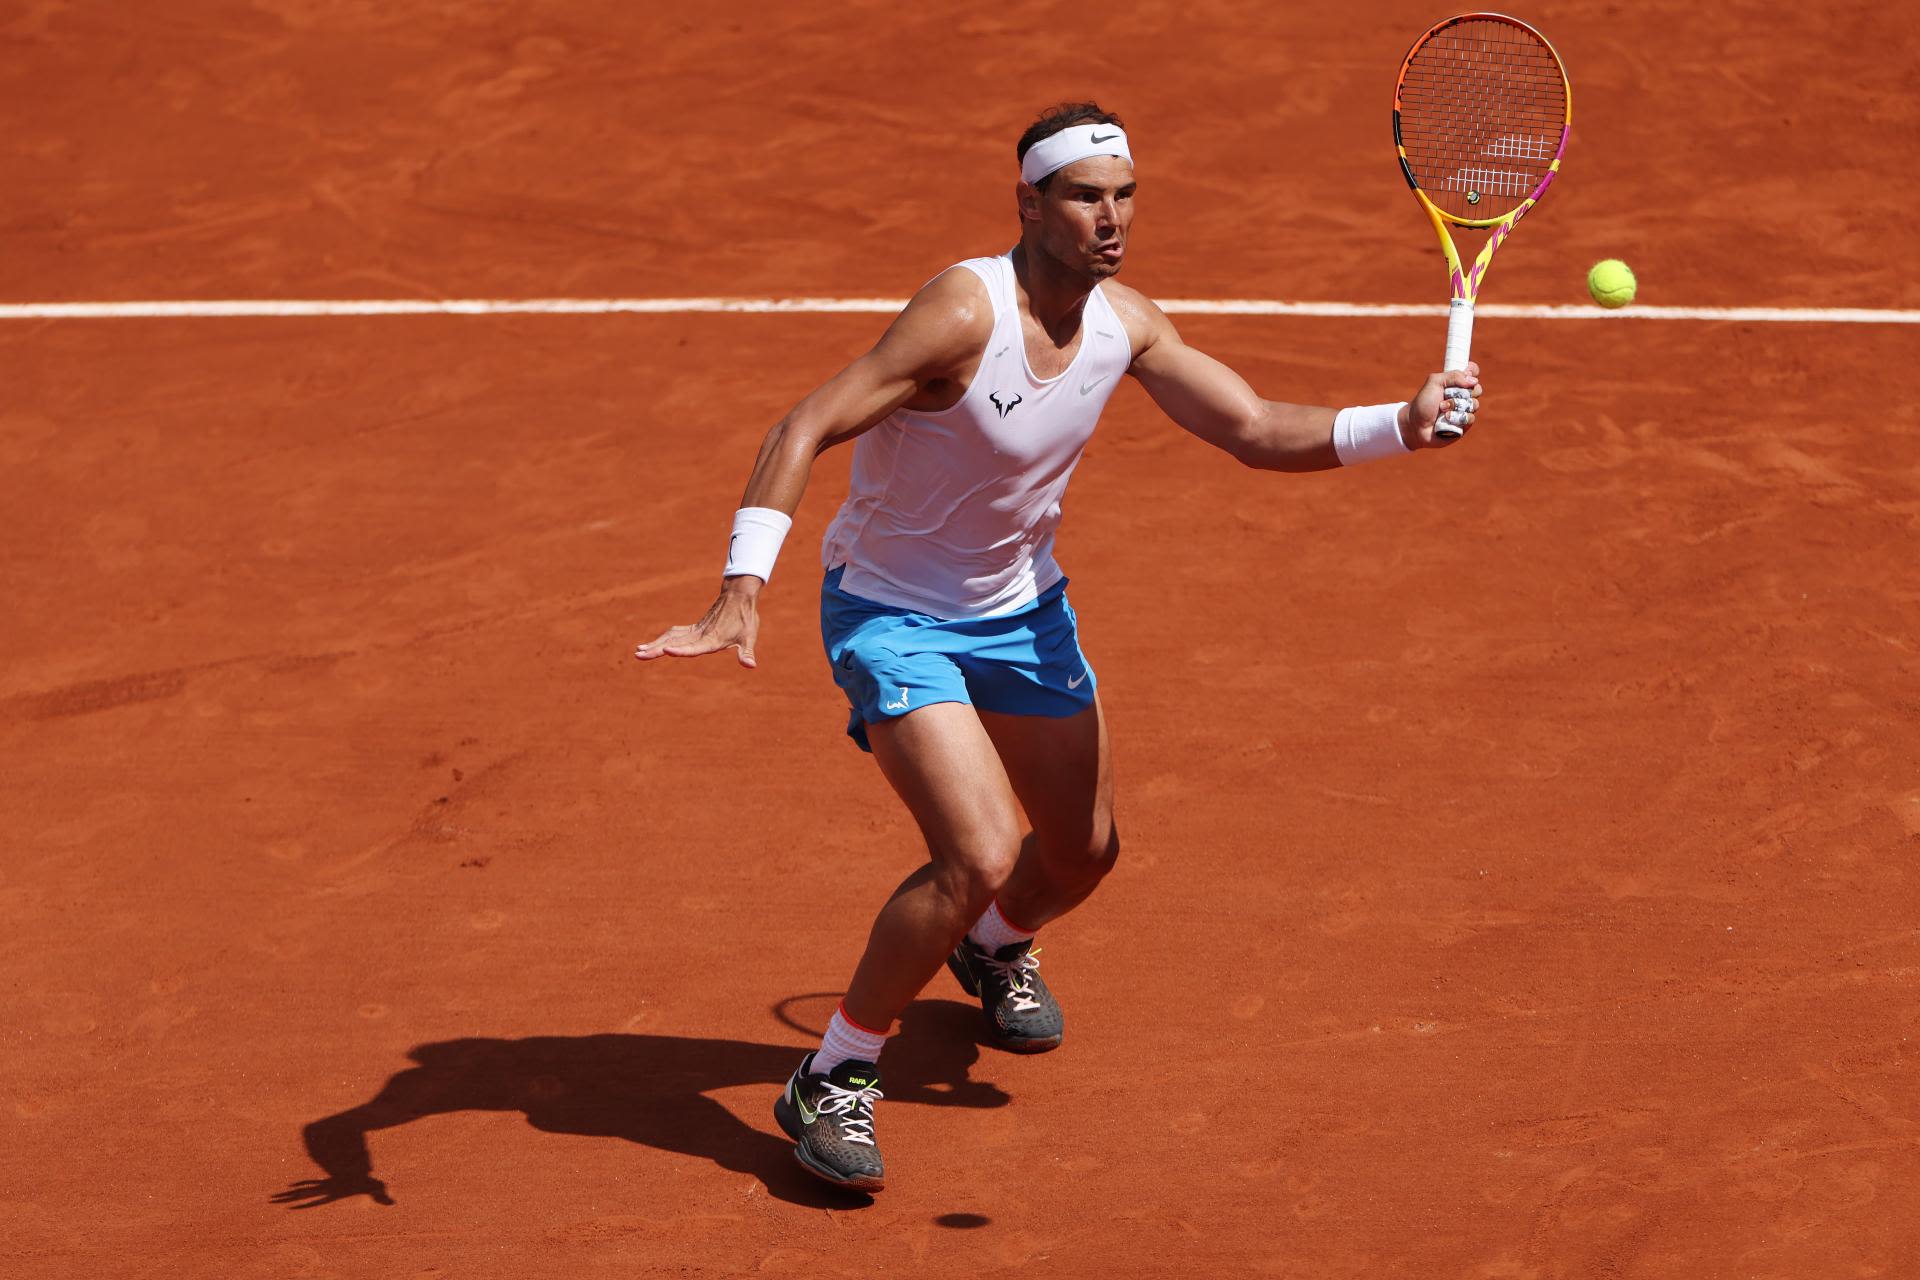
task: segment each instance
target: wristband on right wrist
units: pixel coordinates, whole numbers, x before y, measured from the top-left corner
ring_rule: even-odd
[[[791,517],[775,508],[747,507],[736,511],[723,577],[750,575],[767,582],[783,541],[792,524]]]

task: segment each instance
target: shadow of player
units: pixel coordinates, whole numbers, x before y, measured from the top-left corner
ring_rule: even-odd
[[[725,1169],[753,1174],[777,1197],[803,1205],[841,1207],[870,1201],[863,1193],[837,1189],[805,1172],[794,1159],[791,1142],[772,1124],[770,1091],[766,1130],[747,1125],[706,1092],[741,1085],[782,1086],[806,1051],[796,1046],[659,1035],[607,1034],[574,1037],[472,1038],[418,1045],[407,1056],[418,1065],[396,1073],[365,1103],[304,1126],[305,1150],[326,1176],[297,1182],[271,1199],[299,1210],[364,1195],[385,1206],[395,1203],[373,1170],[366,1134],[430,1116],[462,1111],[521,1111],[533,1128],[546,1132],[615,1138],[714,1161]],[[909,1007],[886,1053],[883,1081],[887,1102],[976,1107],[1000,1107],[1010,1100],[997,1086],[968,1079],[968,1068],[979,1058],[979,1007],[948,1001],[920,1001]]]

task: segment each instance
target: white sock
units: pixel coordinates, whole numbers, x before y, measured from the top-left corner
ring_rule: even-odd
[[[1022,930],[1010,923],[1002,913],[996,900],[969,931],[967,937],[990,954],[994,954],[1007,945],[1030,940],[1035,937],[1034,933]]]
[[[833,1014],[809,1069],[811,1074],[830,1074],[840,1063],[851,1060],[877,1064],[887,1033],[870,1031],[847,1018],[841,1005]]]

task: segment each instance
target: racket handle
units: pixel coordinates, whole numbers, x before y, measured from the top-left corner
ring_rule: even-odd
[[[1454,298],[1450,305],[1443,371],[1448,372],[1464,369],[1469,360],[1474,316],[1474,303],[1471,299]],[[1459,438],[1463,433],[1464,415],[1471,410],[1471,394],[1465,388],[1445,388],[1445,395],[1454,406],[1441,415],[1435,427],[1435,435],[1446,438]]]

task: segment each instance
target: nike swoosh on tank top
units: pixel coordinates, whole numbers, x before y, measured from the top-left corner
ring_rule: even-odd
[[[1028,605],[1065,576],[1053,556],[1062,496],[1109,396],[1132,362],[1125,328],[1097,286],[1083,307],[1081,344],[1067,369],[1053,380],[1034,377],[1026,356],[1010,254],[960,262],[984,282],[993,307],[993,329],[977,371],[961,400],[950,409],[928,413],[899,409],[855,441],[849,495],[823,538],[823,564],[829,569],[846,566],[839,588],[855,596],[947,619],[996,616]]]

